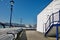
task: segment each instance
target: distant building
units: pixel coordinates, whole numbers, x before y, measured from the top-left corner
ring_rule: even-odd
[[[48,19],[51,14],[56,12],[60,10],[60,0],[53,0],[42,12],[37,15],[37,31],[42,32],[42,33],[45,32],[45,23],[46,23]]]

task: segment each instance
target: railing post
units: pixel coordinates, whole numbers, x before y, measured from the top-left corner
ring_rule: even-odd
[[[58,29],[58,25],[56,25],[56,40],[59,40],[59,36]]]

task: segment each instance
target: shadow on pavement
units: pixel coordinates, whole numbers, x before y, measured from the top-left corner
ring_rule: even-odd
[[[21,35],[18,39],[19,40],[27,40],[26,31],[24,29]]]

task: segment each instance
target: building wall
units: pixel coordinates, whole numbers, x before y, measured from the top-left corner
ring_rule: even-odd
[[[37,15],[37,31],[42,32],[42,33],[45,32],[45,25],[44,25],[48,19],[51,14],[56,12],[60,10],[60,0],[53,0],[42,12]]]

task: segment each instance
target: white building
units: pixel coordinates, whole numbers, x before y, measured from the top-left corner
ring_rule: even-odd
[[[51,14],[56,12],[60,10],[60,0],[53,0],[42,12],[37,15],[37,31],[42,32],[42,33],[45,32],[45,25],[44,25],[48,19],[48,15],[52,15]]]

